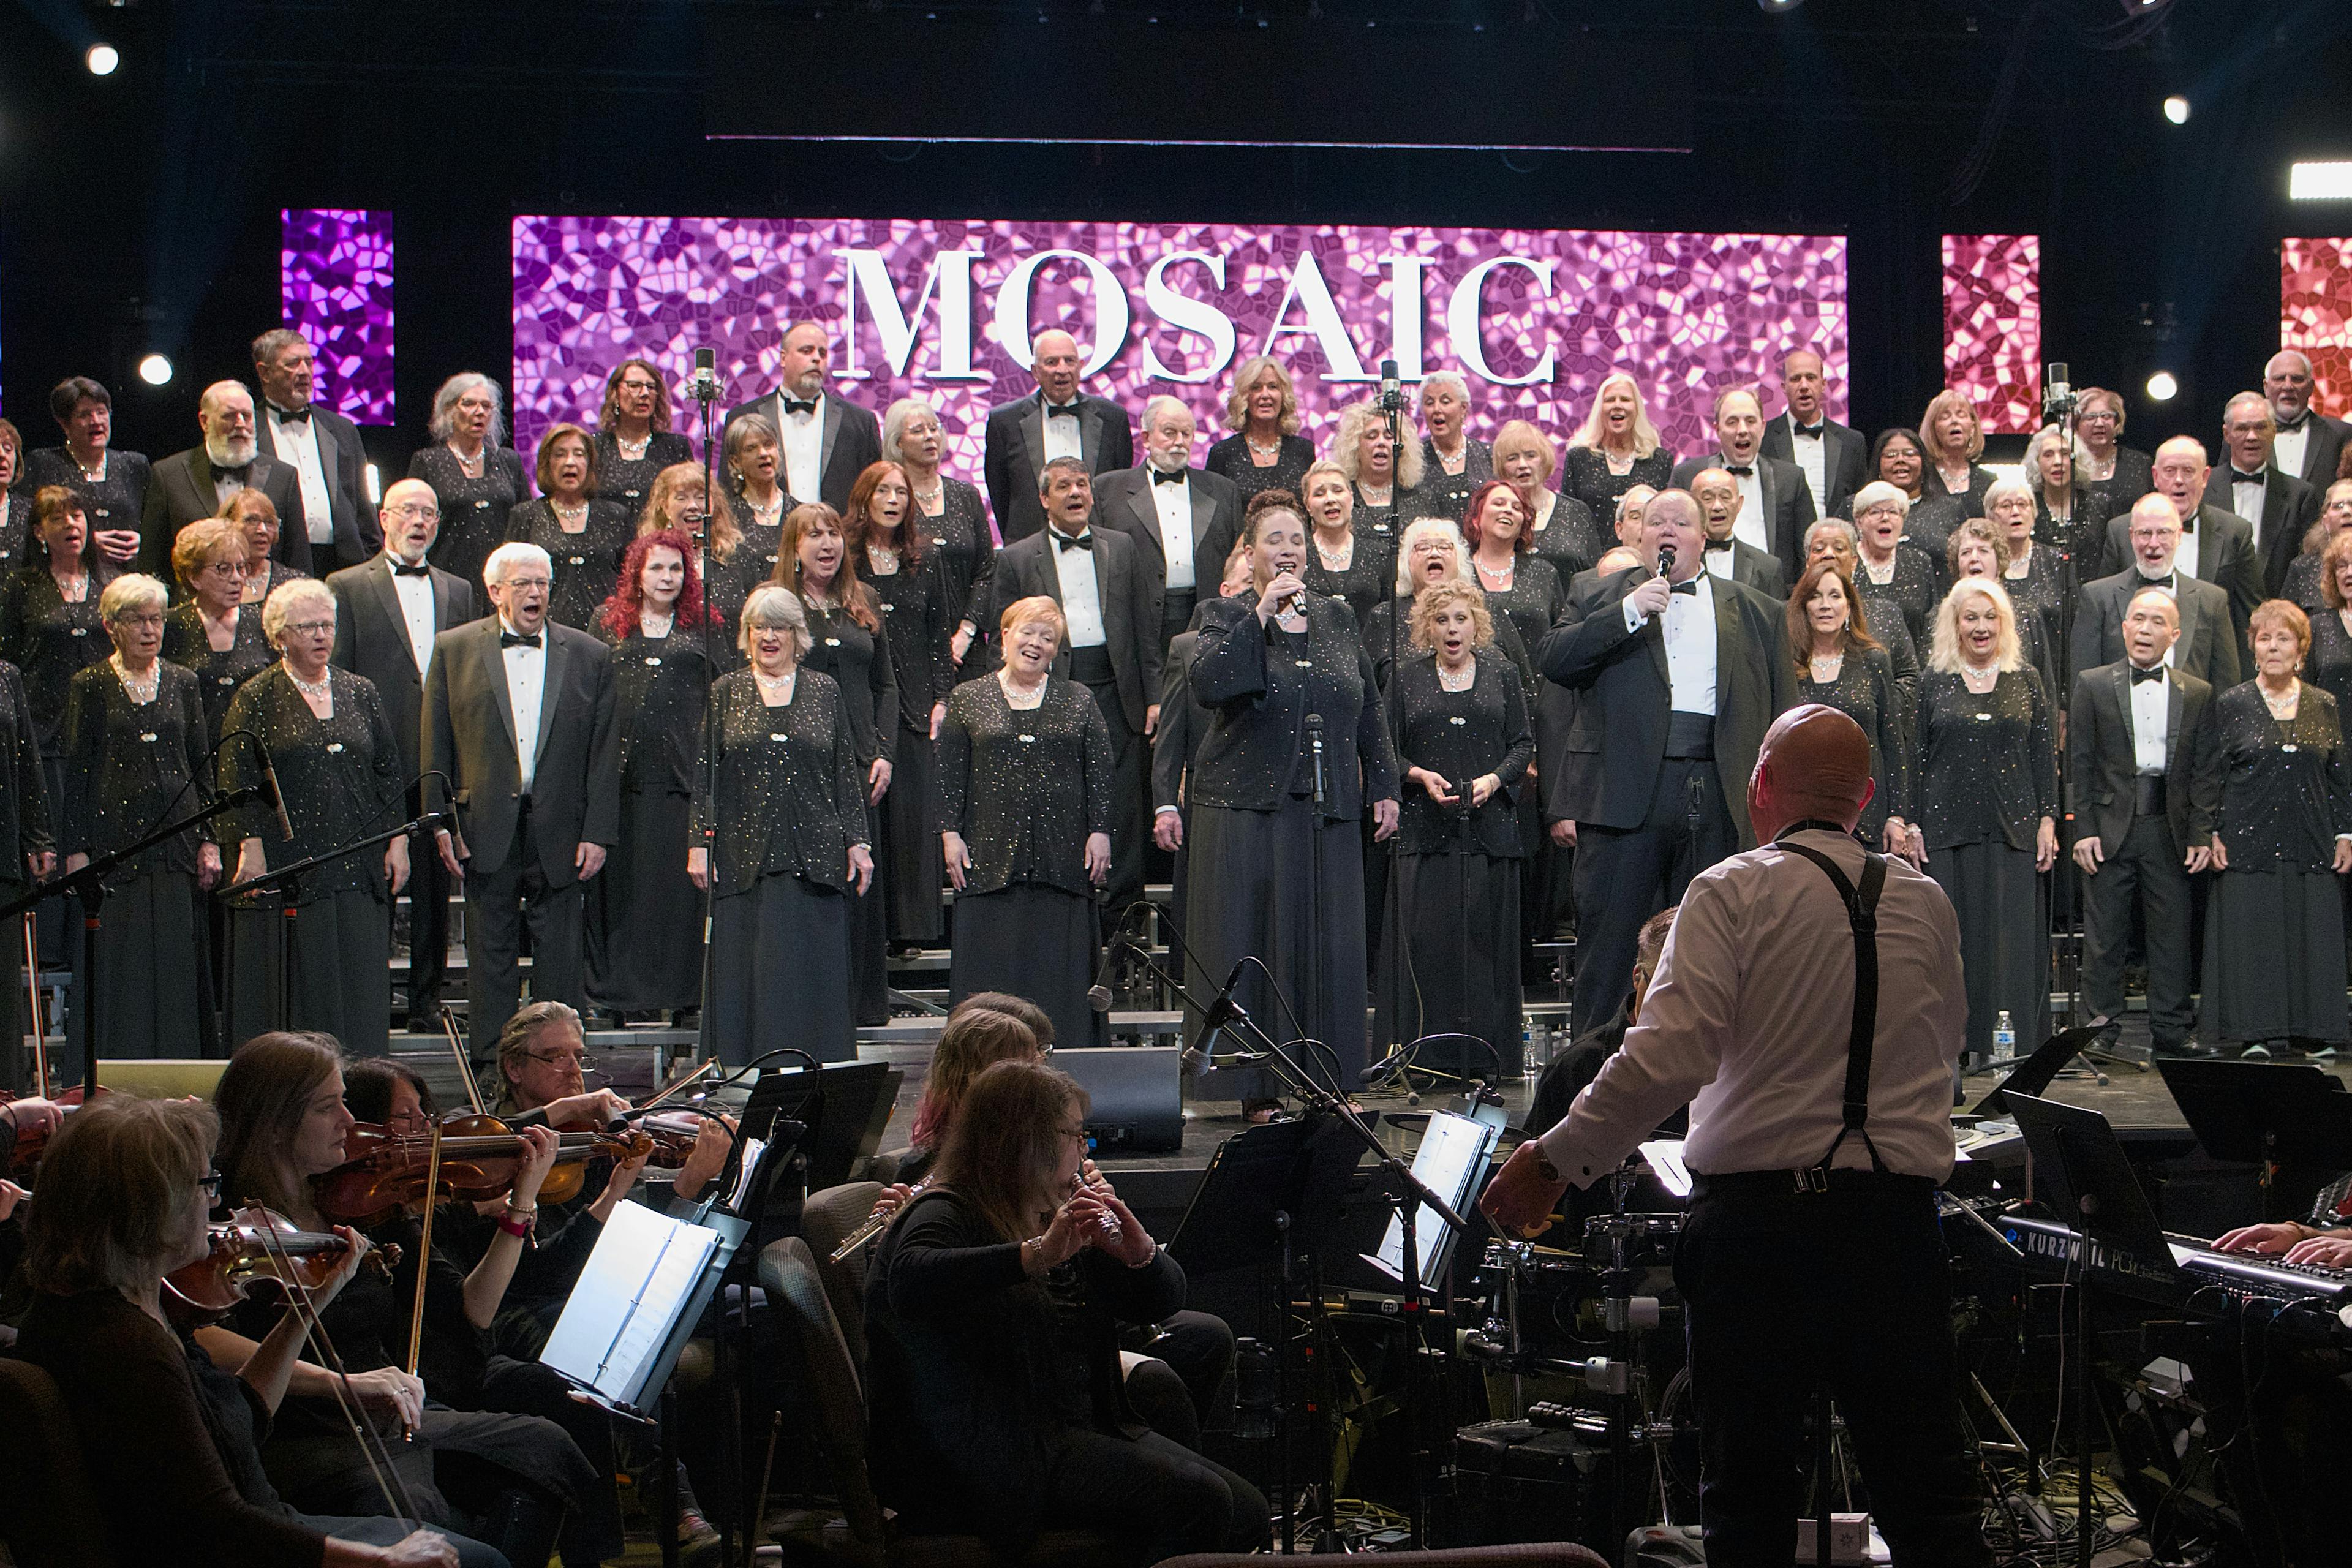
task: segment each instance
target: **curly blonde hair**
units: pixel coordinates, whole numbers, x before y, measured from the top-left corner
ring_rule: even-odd
[[[1433,652],[1435,647],[1434,623],[1439,613],[1456,607],[1467,607],[1472,616],[1474,647],[1490,647],[1494,639],[1494,623],[1483,590],[1470,583],[1450,581],[1434,584],[1423,590],[1413,601],[1409,619],[1409,637],[1413,647]]]

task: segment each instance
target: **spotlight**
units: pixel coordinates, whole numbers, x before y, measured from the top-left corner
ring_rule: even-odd
[[[2159,371],[2150,375],[2146,384],[2147,395],[2153,402],[2168,402],[2177,395],[2179,388],[2177,378],[2168,371]]]
[[[115,72],[121,60],[117,47],[104,42],[91,45],[86,54],[86,65],[91,74],[100,77],[110,76]]]
[[[2162,111],[2165,119],[2174,125],[2184,125],[2190,117],[2190,105],[2186,97],[2175,94],[2163,100]]]
[[[174,368],[168,357],[159,353],[146,354],[138,363],[137,372],[142,380],[152,386],[161,387],[170,383],[174,374]]]
[[[1780,14],[1792,11],[1803,4],[1805,0],[1758,0],[1759,7],[1768,14]]]
[[[2352,199],[2352,162],[2296,162],[2291,167],[2289,197],[2295,200],[2336,200]]]

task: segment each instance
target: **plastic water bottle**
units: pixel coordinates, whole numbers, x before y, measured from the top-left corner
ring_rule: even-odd
[[[1538,1039],[1537,1027],[1533,1020],[1523,1017],[1522,1058],[1522,1072],[1525,1079],[1532,1080],[1539,1076],[1543,1065],[1538,1056]]]
[[[2006,1065],[2013,1061],[2016,1054],[2016,1037],[2011,1013],[2002,1009],[1999,1014],[1993,1037],[1992,1065]]]

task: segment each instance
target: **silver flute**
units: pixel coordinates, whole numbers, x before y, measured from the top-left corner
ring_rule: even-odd
[[[907,1206],[902,1204],[890,1209],[872,1215],[843,1241],[830,1255],[830,1261],[836,1264],[845,1261],[877,1236]],[[931,1178],[927,1176],[909,1189],[908,1202],[919,1194],[929,1184]]]

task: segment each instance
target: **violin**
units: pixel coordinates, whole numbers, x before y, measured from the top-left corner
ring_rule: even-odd
[[[36,1170],[45,1152],[47,1142],[55,1129],[44,1126],[18,1129],[5,1172],[0,1173],[12,1176],[26,1175]],[[78,1085],[50,1099],[67,1115],[82,1103],[82,1089]],[[0,1090],[0,1105],[10,1103],[20,1097]]]
[[[350,1245],[341,1235],[301,1231],[289,1219],[264,1206],[236,1209],[229,1224],[211,1226],[209,1255],[164,1277],[165,1290],[180,1304],[201,1313],[221,1314],[256,1295],[283,1297],[296,1285],[306,1292],[321,1289],[343,1264]],[[362,1267],[376,1268],[387,1278],[402,1256],[397,1245],[371,1249]]]
[[[347,1132],[345,1163],[312,1179],[319,1213],[336,1223],[365,1225],[426,1200],[427,1172],[434,1159],[435,1141],[431,1136],[394,1133],[380,1126],[360,1122]],[[529,1143],[507,1123],[495,1117],[460,1113],[442,1122],[435,1201],[486,1202],[506,1196],[531,1151]],[[541,1201],[559,1205],[579,1195],[584,1181],[586,1161],[602,1157],[622,1162],[651,1155],[655,1140],[646,1132],[562,1132],[555,1162],[538,1194]]]

